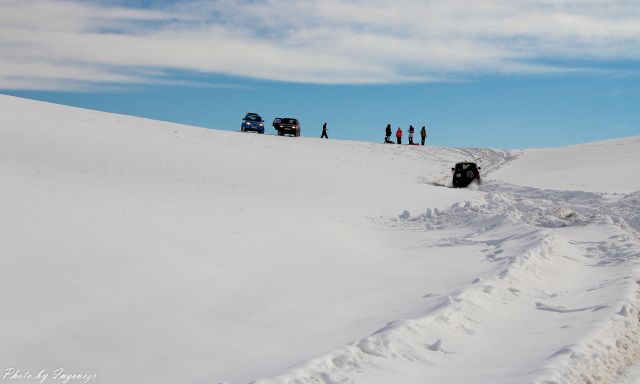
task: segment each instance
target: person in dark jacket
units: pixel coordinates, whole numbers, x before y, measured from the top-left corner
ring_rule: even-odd
[[[427,136],[427,132],[425,126],[423,126],[420,133],[421,135],[421,145],[423,146],[425,145],[425,141]]]
[[[413,126],[411,124],[408,131],[408,136],[409,144],[412,145],[414,144],[413,139],[414,132],[415,130]]]
[[[402,135],[403,133],[400,127],[397,128],[396,134],[397,144],[402,144]]]
[[[322,127],[322,133],[321,138],[325,138],[328,139],[327,128],[327,123],[325,122]]]
[[[392,129],[390,124],[387,124],[385,131],[385,142],[389,142],[391,141]]]

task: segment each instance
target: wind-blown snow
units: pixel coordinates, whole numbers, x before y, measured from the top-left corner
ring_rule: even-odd
[[[635,138],[557,149],[514,151],[404,146],[245,134],[203,129],[0,96],[0,230],[3,235],[0,332],[2,369],[94,372],[98,383],[477,383],[607,383],[634,379],[627,367],[640,360],[638,320],[640,193],[628,167],[640,149],[640,140]],[[476,159],[483,168],[483,185],[468,189],[446,188],[453,162]]]

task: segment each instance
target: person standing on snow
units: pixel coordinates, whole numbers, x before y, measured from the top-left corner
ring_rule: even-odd
[[[403,133],[400,127],[397,128],[396,134],[397,144],[402,144],[402,135]]]
[[[411,125],[410,124],[409,131],[409,137],[408,135],[409,144],[412,145],[414,144],[413,139],[414,131],[414,127]]]
[[[423,126],[420,133],[421,135],[421,145],[423,146],[425,145],[425,141],[427,136],[427,132],[425,126]]]
[[[322,129],[322,133],[321,138],[325,138],[328,139],[327,128],[327,124],[326,121],[323,125]]]
[[[387,124],[385,131],[385,143],[389,142],[391,141],[392,129],[390,124]]]

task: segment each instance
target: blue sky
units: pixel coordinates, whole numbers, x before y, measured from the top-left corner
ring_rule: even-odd
[[[4,0],[0,5],[0,89],[2,93],[77,106],[221,129],[237,130],[244,112],[257,111],[268,120],[285,115],[300,118],[304,136],[320,136],[322,122],[328,122],[330,138],[381,142],[386,123],[402,127],[427,125],[431,144],[451,146],[482,146],[512,148],[556,146],[640,134],[640,7],[628,0],[601,2],[569,0],[488,0],[473,3],[461,0],[431,1],[406,0],[399,8],[395,2],[383,0],[327,0],[320,2],[302,2],[290,0],[136,1]]]

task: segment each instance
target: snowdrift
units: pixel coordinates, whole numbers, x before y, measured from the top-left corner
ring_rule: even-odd
[[[8,370],[91,373],[99,383],[418,383],[611,382],[619,379],[638,358],[638,257],[640,253],[640,192],[625,167],[640,147],[639,137],[561,149],[514,151],[403,146],[257,135],[197,128],[0,96],[0,209],[3,238],[0,333],[0,360]],[[446,187],[453,162],[475,160],[483,167],[483,184],[477,188],[457,190]],[[582,177],[592,171],[603,172],[595,177]]]

